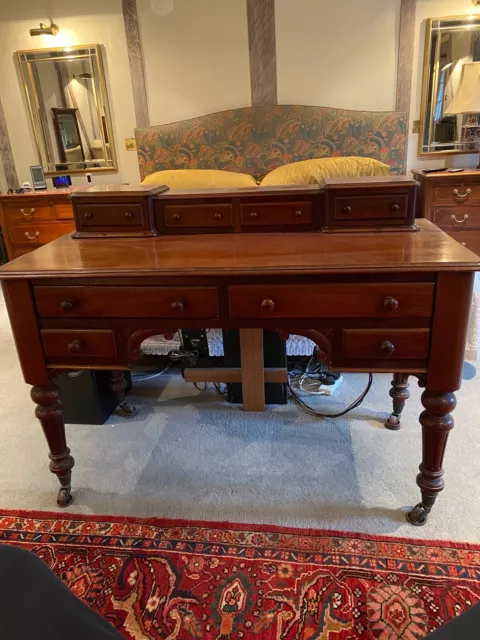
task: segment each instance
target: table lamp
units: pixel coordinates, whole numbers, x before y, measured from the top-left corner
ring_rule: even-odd
[[[480,114],[480,62],[471,62],[463,64],[460,82],[454,97],[448,106],[445,111],[445,115],[460,114]],[[480,171],[480,159],[476,169]]]

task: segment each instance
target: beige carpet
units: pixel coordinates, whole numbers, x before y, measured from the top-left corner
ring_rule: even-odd
[[[464,381],[455,415],[457,425],[451,435],[445,463],[447,484],[425,528],[415,528],[405,523],[404,512],[420,498],[414,481],[420,459],[419,388],[413,387],[400,432],[384,430],[383,420],[391,405],[388,393],[390,376],[377,375],[371,392],[361,407],[340,420],[319,420],[301,411],[291,404],[269,410],[262,416],[248,414],[223,402],[212,389],[203,394],[177,376],[157,378],[136,387],[132,400],[140,406],[139,415],[131,422],[115,415],[106,426],[68,426],[68,440],[77,464],[74,470],[75,501],[71,512],[237,521],[360,531],[413,537],[480,542],[480,378]],[[0,297],[0,396],[1,418],[0,457],[0,508],[55,510],[56,479],[47,471],[47,451],[27,388],[22,379],[3,302]],[[366,383],[365,375],[347,375],[335,398],[318,403],[328,412],[356,398]]]

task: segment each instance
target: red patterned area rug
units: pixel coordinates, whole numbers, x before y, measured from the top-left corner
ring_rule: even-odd
[[[463,612],[480,600],[480,546],[445,542],[419,541],[351,533],[290,529],[268,526],[84,516],[36,512],[0,512],[0,541],[29,549],[42,558],[79,598],[108,619],[127,639],[189,639],[227,640],[247,639],[344,640],[380,638],[386,640],[423,638],[427,633]]]

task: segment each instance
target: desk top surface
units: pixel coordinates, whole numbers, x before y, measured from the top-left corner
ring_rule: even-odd
[[[480,257],[457,242],[428,220],[417,220],[420,232],[405,231],[325,234],[317,232],[299,233],[191,235],[148,238],[97,239],[75,240],[66,235],[1,267],[0,279],[10,278],[150,276],[202,276],[281,275],[406,272],[445,271],[480,271]]]

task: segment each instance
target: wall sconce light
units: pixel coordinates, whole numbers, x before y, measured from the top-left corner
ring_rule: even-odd
[[[56,24],[52,23],[48,26],[43,23],[40,23],[39,28],[30,29],[30,35],[32,36],[47,35],[51,35],[55,36],[59,33],[59,28]]]

